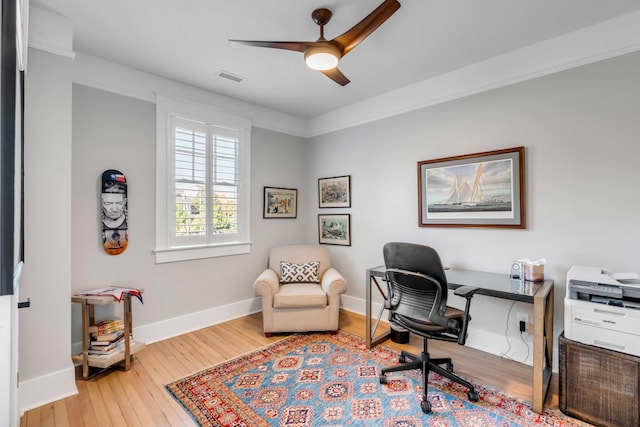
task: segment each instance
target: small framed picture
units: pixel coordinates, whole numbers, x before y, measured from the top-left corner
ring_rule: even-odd
[[[318,179],[319,208],[351,207],[351,194],[350,175],[344,176],[322,178]]]
[[[269,187],[264,187],[264,199],[263,218],[297,218],[297,189]]]
[[[318,221],[319,243],[336,245],[351,246],[351,234],[350,230],[351,222],[351,218],[350,214],[318,214]]]

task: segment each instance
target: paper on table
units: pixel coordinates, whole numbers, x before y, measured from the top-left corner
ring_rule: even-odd
[[[528,259],[519,259],[518,261],[522,262],[526,265],[528,264],[537,266],[546,264],[546,260],[545,258],[541,258],[535,261],[531,261],[531,260],[527,258]]]
[[[122,299],[124,293],[128,293],[135,296],[143,303],[141,292],[139,289],[130,288],[114,287],[105,287],[88,291],[77,293],[78,296],[112,296],[116,301],[120,302]]]

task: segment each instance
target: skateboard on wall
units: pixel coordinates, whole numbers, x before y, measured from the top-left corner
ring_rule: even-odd
[[[106,253],[110,255],[117,255],[125,251],[128,245],[127,181],[125,176],[121,171],[110,169],[103,172],[102,177],[101,212],[102,234],[103,246]]]

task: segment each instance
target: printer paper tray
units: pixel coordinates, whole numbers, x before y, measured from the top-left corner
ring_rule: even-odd
[[[640,357],[640,336],[589,326],[573,322],[571,329],[571,337],[567,337],[565,332],[566,338],[586,344],[600,347]]]
[[[585,344],[597,346],[633,355],[640,356],[640,310],[611,306],[583,301],[565,299],[565,337]]]

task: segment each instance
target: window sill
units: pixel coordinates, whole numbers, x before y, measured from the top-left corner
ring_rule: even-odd
[[[158,249],[154,249],[156,265],[157,264],[174,262],[219,257],[246,254],[250,253],[251,242],[235,242],[222,244],[198,246],[189,246]]]

